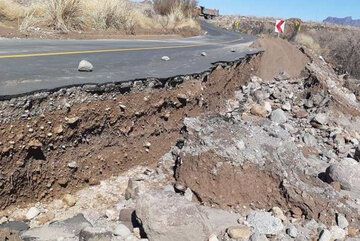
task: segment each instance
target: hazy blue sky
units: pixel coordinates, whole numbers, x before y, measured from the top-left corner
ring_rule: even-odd
[[[216,8],[221,10],[221,14],[238,14],[248,16],[261,16],[282,17],[286,18],[295,17],[299,17],[305,20],[323,21],[327,16],[342,17],[351,16],[354,18],[360,19],[360,0],[246,0],[199,0],[199,4],[209,8]]]

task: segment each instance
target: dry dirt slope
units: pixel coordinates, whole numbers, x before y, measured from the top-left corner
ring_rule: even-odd
[[[257,75],[263,79],[270,80],[284,71],[292,77],[298,77],[304,69],[306,65],[309,61],[308,57],[301,52],[297,47],[291,44],[287,41],[280,38],[261,38],[253,44],[254,48],[264,49],[265,51],[261,59],[261,61]]]

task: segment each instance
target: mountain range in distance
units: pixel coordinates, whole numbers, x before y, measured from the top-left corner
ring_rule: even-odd
[[[360,27],[360,19],[354,19],[351,17],[340,18],[334,17],[328,17],[322,22],[327,23],[331,23],[341,25],[349,26]]]

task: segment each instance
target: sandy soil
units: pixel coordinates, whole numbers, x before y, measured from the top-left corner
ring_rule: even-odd
[[[261,61],[261,65],[259,69],[258,76],[265,80],[269,80],[282,72],[286,72],[290,77],[295,78],[300,76],[301,72],[310,61],[297,47],[291,44],[286,40],[279,38],[261,38],[254,43],[252,47],[259,48],[265,50],[264,54]]]

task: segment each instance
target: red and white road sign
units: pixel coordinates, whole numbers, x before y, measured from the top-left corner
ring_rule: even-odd
[[[284,33],[285,29],[285,21],[283,20],[276,20],[275,31],[276,33],[280,33],[280,34]]]

